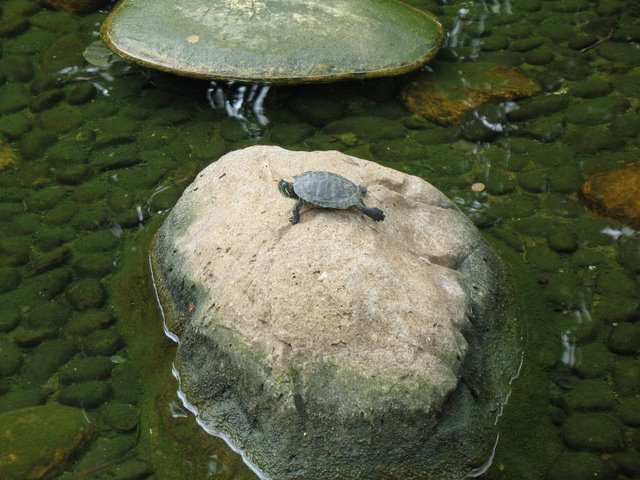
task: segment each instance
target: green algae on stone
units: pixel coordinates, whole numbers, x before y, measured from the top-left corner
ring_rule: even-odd
[[[72,458],[86,449],[95,432],[95,426],[89,423],[81,410],[51,403],[46,405],[10,411],[0,415],[0,478],[11,480],[53,478],[69,464]]]
[[[442,27],[430,14],[392,0],[351,0],[347,1],[331,0],[256,0],[251,2],[238,0],[190,0],[179,2],[161,2],[154,0],[122,0],[102,25],[102,38],[109,47],[123,57],[152,68],[192,77],[280,83],[300,83],[401,74],[416,69],[434,56],[444,38]]]

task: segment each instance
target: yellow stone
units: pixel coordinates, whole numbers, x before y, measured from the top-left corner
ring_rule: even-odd
[[[601,215],[615,219],[634,228],[640,228],[640,163],[633,163],[621,168],[594,175],[583,184],[581,190],[587,204],[590,208]]]
[[[432,72],[423,72],[414,77],[402,90],[401,97],[408,109],[417,114],[445,126],[461,123],[468,113],[489,100],[505,100],[530,96],[540,91],[539,85],[517,68],[483,62],[458,63],[446,62],[432,62]]]

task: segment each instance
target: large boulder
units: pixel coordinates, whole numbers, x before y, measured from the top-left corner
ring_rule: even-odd
[[[485,464],[496,440],[495,422],[517,364],[516,326],[506,293],[500,263],[470,221],[437,189],[422,179],[336,152],[290,152],[277,147],[256,146],[229,153],[202,171],[182,196],[156,235],[151,252],[152,268],[167,327],[179,338],[176,367],[185,397],[205,427],[226,439],[266,479],[456,479]],[[329,170],[368,187],[367,205],[383,209],[387,219],[378,223],[356,210],[303,209],[300,224],[289,224],[293,201],[280,195],[275,182],[308,170]]]

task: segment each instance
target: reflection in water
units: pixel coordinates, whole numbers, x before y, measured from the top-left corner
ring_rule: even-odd
[[[207,99],[210,105],[214,109],[224,109],[228,116],[240,120],[242,125],[246,132],[252,136],[259,136],[262,132],[263,128],[270,122],[265,114],[263,105],[267,94],[270,88],[270,84],[248,84],[231,81],[223,82],[210,81],[210,86],[207,90]]]

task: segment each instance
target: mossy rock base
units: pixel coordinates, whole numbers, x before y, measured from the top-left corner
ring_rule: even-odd
[[[102,37],[105,43],[118,54],[135,62],[153,68],[190,77],[280,83],[300,83],[401,74],[418,68],[434,56],[443,39],[442,26],[429,14],[393,0],[185,0],[180,2],[149,0],[122,0],[103,24]]]
[[[7,480],[15,480],[52,478],[63,469],[74,456],[85,450],[94,434],[94,427],[88,423],[81,409],[67,407],[54,403],[10,411],[0,415],[0,478]]]

